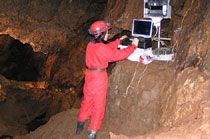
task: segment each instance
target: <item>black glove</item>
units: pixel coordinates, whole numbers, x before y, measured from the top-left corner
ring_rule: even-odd
[[[129,39],[131,38],[123,38],[125,39],[121,40],[121,45],[130,46],[132,45],[132,40]]]

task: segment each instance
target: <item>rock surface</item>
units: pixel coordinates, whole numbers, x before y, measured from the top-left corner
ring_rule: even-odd
[[[128,61],[124,61],[118,63],[116,67],[112,71],[112,73],[109,77],[109,85],[107,98],[107,107],[105,116],[106,128],[108,124],[109,125],[107,130],[111,130],[115,133],[120,134],[120,133],[131,136],[143,134],[151,130],[155,130],[155,129],[159,128],[159,121],[162,111],[160,105],[160,101],[161,97],[160,94],[164,86],[165,86],[173,79],[175,72],[174,68],[169,66],[169,64],[154,61],[153,63],[148,65],[144,65],[140,63],[136,63]],[[114,127],[111,125],[116,125]]]
[[[35,52],[41,51],[45,53],[52,51],[56,51],[57,47],[62,46],[68,38],[76,35],[75,30],[76,25],[79,24],[79,21],[85,13],[89,5],[88,0],[76,1],[71,1],[57,0],[53,1],[47,0],[43,1],[39,0],[23,0],[19,1],[5,0],[0,1],[1,8],[0,6],[1,12],[1,21],[0,30],[1,34],[8,34],[12,37],[19,40],[23,43],[29,43],[33,48]]]
[[[133,137],[127,137],[123,135],[116,135],[110,132],[110,139],[143,139],[145,138],[166,139],[170,138],[175,139],[196,139],[200,138],[205,139],[209,139],[210,133],[210,99],[209,86],[210,88],[209,72],[202,73],[197,69],[190,68],[185,70],[179,74],[173,82],[174,82],[172,86],[165,88],[165,91],[161,95],[161,106],[162,114],[160,120],[160,127],[158,130],[149,132],[145,135]]]

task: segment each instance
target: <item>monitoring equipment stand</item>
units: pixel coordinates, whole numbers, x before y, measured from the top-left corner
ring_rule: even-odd
[[[161,33],[161,24],[162,18],[160,17],[151,17],[155,27],[156,27],[156,31],[158,35],[157,37],[159,38],[155,39],[158,41],[158,48],[160,48],[160,44],[161,38],[160,39]]]
[[[166,40],[170,41],[172,39],[168,38],[161,38],[161,21],[164,19],[170,19],[171,17],[171,11],[170,0],[144,0],[144,18],[148,18],[152,19],[153,22],[155,27],[156,27],[156,36],[152,39],[158,42],[158,44],[157,48],[153,50],[154,59],[162,61],[168,61],[172,60],[173,54],[171,50],[170,52],[170,48],[161,48],[161,42]]]

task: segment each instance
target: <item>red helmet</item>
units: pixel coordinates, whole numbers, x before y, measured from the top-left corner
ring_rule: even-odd
[[[97,21],[95,22],[91,25],[89,30],[89,34],[94,35],[99,34],[108,30],[111,28],[110,25],[111,24],[103,21]]]

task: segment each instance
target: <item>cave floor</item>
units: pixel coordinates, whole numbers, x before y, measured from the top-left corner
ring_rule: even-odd
[[[77,117],[79,110],[80,109],[69,109],[69,110],[59,113],[52,117],[48,122],[48,123],[34,131],[27,134],[28,135],[14,137],[14,139],[45,139],[49,138],[58,139],[81,139],[86,138],[88,126],[90,120],[86,121],[84,128],[81,134],[76,136],[75,134],[77,122]],[[100,130],[97,135],[97,138],[100,139],[109,139],[109,133],[108,131]]]

